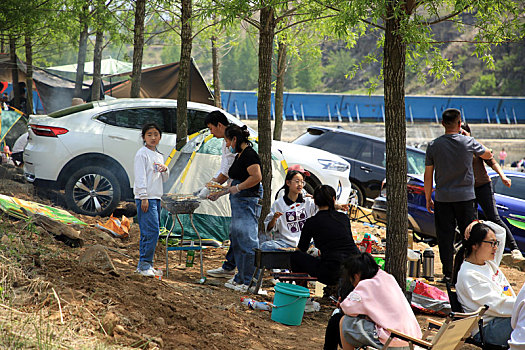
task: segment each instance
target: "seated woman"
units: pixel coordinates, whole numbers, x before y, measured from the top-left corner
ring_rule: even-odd
[[[484,342],[496,345],[506,345],[512,332],[511,321],[512,310],[516,300],[516,296],[506,277],[499,268],[505,244],[505,229],[495,223],[487,221],[475,221],[467,227],[462,247],[458,253],[458,258],[464,257],[464,261],[457,260],[455,264],[458,269],[456,287],[458,298],[465,312],[472,312],[487,304],[489,308],[483,317],[484,324],[483,333]],[[476,327],[472,332],[473,338],[480,341],[479,329]]]
[[[525,349],[525,283],[519,292],[514,306],[512,315],[511,320],[511,325],[513,329],[511,336],[511,338],[508,343],[511,350]]]
[[[314,202],[317,206],[319,211],[312,217],[306,220],[303,227],[297,249],[291,257],[291,263],[292,271],[297,272],[306,272],[311,276],[315,277],[322,283],[329,285],[336,285],[340,276],[341,263],[350,256],[359,253],[359,251],[353,240],[350,223],[348,216],[335,210],[335,202],[336,194],[334,189],[327,185],[322,185],[317,187],[314,193]],[[314,257],[306,253],[312,239],[316,247],[320,252],[320,257]]]
[[[267,233],[273,232],[274,236],[272,240],[265,241],[259,245],[262,250],[276,250],[284,248],[296,248],[301,235],[301,231],[306,220],[317,212],[317,208],[312,198],[304,197],[302,192],[305,182],[303,173],[295,170],[289,170],[286,175],[284,187],[284,196],[277,199],[273,204],[264,222]]]
[[[411,308],[403,292],[393,276],[381,270],[371,255],[367,253],[361,253],[349,258],[344,264],[343,278],[349,280],[355,288],[345,299],[340,306],[345,315],[340,321],[340,333],[341,341],[344,350],[358,348],[366,346],[381,349],[390,336],[388,328],[395,329],[415,338],[422,338],[421,329]],[[393,339],[389,347],[397,348],[408,347],[407,343],[398,339]]]

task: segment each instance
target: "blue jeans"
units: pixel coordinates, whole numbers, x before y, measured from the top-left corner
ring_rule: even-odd
[[[269,240],[261,243],[260,245],[260,249],[264,251],[277,251],[281,249],[282,248],[294,248],[296,247],[288,243],[281,239],[276,239],[278,240]]]
[[[139,262],[137,268],[140,270],[146,270],[153,267],[153,260],[156,247],[158,240],[160,228],[160,199],[149,199],[149,204],[148,211],[144,213],[141,208],[141,200],[136,199],[137,215],[140,231],[139,256]]]
[[[483,337],[484,342],[489,344],[496,345],[508,345],[507,343],[511,336],[512,330],[511,321],[511,317],[496,317],[487,323],[483,328]],[[478,331],[473,337],[476,341],[480,341],[480,334]]]
[[[229,271],[233,271],[236,267],[235,259],[234,256],[231,243],[231,236],[230,239],[230,247],[229,247],[225,257],[225,261],[223,263],[222,268],[225,270]]]
[[[238,271],[234,278],[235,283],[248,285],[255,270],[254,261],[255,252],[252,250],[259,247],[258,232],[258,222],[261,212],[261,206],[259,202],[260,197],[243,197],[241,193],[230,195],[231,211],[232,214],[230,228],[231,250],[233,251],[233,255]],[[234,180],[233,185],[236,185]]]

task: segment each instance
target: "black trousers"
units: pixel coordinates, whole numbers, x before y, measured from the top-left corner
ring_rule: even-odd
[[[317,278],[319,282],[328,285],[336,285],[339,280],[341,272],[341,262],[329,260],[329,261],[314,257],[302,251],[295,251],[291,256],[291,268],[293,272],[302,273],[308,273],[309,275]]]
[[[328,322],[325,332],[325,341],[324,345],[323,350],[337,350],[340,345],[341,347],[340,330],[340,321],[344,315],[343,311],[332,315]]]
[[[441,202],[435,201],[434,206],[434,211],[435,225],[440,257],[443,268],[443,273],[446,277],[451,278],[453,269],[455,230],[458,226],[462,240],[463,240],[465,228],[478,217],[475,208],[475,200],[468,201],[452,202]]]
[[[512,250],[519,249],[515,240],[509,228],[503,221],[499,215],[497,209],[492,187],[490,182],[475,188],[476,200],[479,205],[480,205],[487,220],[495,223],[502,227],[506,230],[506,242],[505,246]]]

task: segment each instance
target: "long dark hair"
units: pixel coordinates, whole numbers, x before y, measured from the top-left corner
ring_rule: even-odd
[[[343,280],[350,281],[353,283],[354,275],[360,275],[360,280],[371,279],[376,275],[379,270],[379,266],[374,259],[369,253],[364,252],[350,256],[343,264]]]
[[[283,189],[284,189],[285,192],[284,195],[287,196],[289,192],[289,187],[286,182],[287,181],[291,181],[295,175],[299,174],[303,177],[303,181],[305,180],[305,176],[302,172],[294,170],[290,171],[288,171],[286,175],[284,185],[277,191],[276,195],[277,197],[277,193]]]
[[[236,140],[235,149],[236,153],[240,153],[242,151],[241,144],[245,143],[249,146],[252,146],[252,142],[247,139],[250,135],[246,125],[240,127],[234,124],[230,124],[225,130],[225,137],[231,141],[235,136]]]
[[[454,265],[453,280],[454,285],[457,281],[457,276],[459,272],[461,266],[465,258],[469,257],[473,251],[473,247],[481,244],[485,239],[487,235],[491,230],[489,226],[483,223],[478,223],[472,226],[468,239],[464,240],[461,247],[458,252],[455,259]]]
[[[331,186],[327,185],[320,185],[315,189],[313,197],[315,204],[319,207],[324,206],[328,206],[330,211],[335,211],[335,202],[336,192]]]

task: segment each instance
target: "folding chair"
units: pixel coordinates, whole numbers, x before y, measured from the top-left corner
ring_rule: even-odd
[[[509,346],[491,344],[484,341],[483,334],[483,321],[481,318],[478,323],[478,326],[480,330],[480,335],[481,341],[477,341],[471,337],[467,338],[465,342],[466,343],[482,348],[484,350],[505,350],[509,348]],[[452,311],[462,313],[464,310],[458,299],[457,294],[454,288],[451,283],[446,283],[447,292],[449,299]]]
[[[472,313],[450,313],[444,323],[429,319],[428,326],[421,339],[414,338],[401,332],[391,329],[387,329],[391,334],[384,346],[383,349],[388,349],[391,342],[395,337],[408,342],[411,350],[416,346],[426,349],[439,350],[456,350],[461,348],[465,341],[470,335],[471,332],[488,308],[488,306],[485,306]],[[432,332],[437,331],[433,337],[429,339]]]

